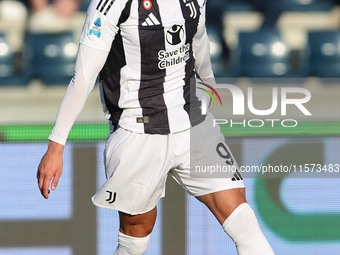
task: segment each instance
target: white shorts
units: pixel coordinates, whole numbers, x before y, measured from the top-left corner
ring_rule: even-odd
[[[244,182],[238,170],[237,164],[228,147],[225,143],[225,139],[218,126],[214,128],[212,124],[213,117],[209,113],[205,121],[190,129],[182,132],[165,135],[140,134],[120,128],[110,135],[104,153],[104,157],[107,180],[91,200],[96,206],[118,210],[133,215],[147,212],[154,208],[160,198],[165,196],[165,182],[169,173],[190,195],[199,196],[227,189],[244,188]],[[220,173],[217,178],[208,171],[206,166],[213,166],[215,172],[217,164],[220,168],[226,166],[232,166],[232,171]]]

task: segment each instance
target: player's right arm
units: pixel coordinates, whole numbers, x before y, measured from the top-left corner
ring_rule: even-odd
[[[71,81],[66,92],[59,109],[56,120],[55,125],[49,138],[50,142],[46,153],[39,164],[37,176],[39,188],[43,196],[47,199],[49,195],[49,188],[51,182],[51,189],[55,190],[59,181],[62,171],[63,162],[62,157],[64,147],[69,133],[77,117],[82,110],[88,97],[94,86],[96,79],[106,60],[108,52],[95,49],[80,44],[76,62],[74,76]]]
[[[37,176],[40,190],[43,196],[47,199],[48,197],[50,184],[53,191],[57,187],[62,171],[63,164],[62,159],[63,149],[70,131],[77,117],[82,110],[88,97],[94,86],[99,73],[104,65],[110,50],[112,42],[118,30],[118,22],[120,15],[120,11],[124,8],[126,0],[115,1],[114,6],[107,5],[107,1],[92,0],[89,6],[86,19],[81,36],[75,67],[74,75],[69,85],[58,112],[55,125],[49,138],[50,142],[46,153],[39,164]]]

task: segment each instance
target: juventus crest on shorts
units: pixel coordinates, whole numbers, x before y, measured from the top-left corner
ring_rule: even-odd
[[[134,132],[154,134],[163,134],[179,132],[189,128],[203,121],[205,117],[200,114],[200,103],[195,95],[195,60],[192,46],[193,40],[199,26],[204,26],[204,0],[93,0],[89,7],[86,22],[82,33],[80,42],[85,45],[110,52],[107,60],[100,74],[102,102],[107,117],[114,126],[118,125]]]

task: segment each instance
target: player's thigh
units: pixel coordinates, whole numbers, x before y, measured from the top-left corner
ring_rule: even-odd
[[[239,167],[230,149],[226,143],[225,138],[221,132],[220,128],[212,125],[214,117],[209,114],[204,122],[192,128],[189,133],[190,141],[189,149],[176,158],[179,163],[176,168],[171,169],[170,173],[183,188],[191,195],[198,197],[223,191],[236,189],[245,187],[242,175],[240,174]],[[184,140],[186,132],[182,134],[178,134],[175,138],[179,145]]]
[[[168,171],[171,167],[171,163],[169,160],[169,153],[172,149],[168,149],[168,136],[164,135],[153,135],[141,134],[133,132],[121,128],[111,135],[105,151],[105,165],[106,175],[108,179],[96,193],[92,200],[95,205],[120,211],[132,215],[143,214],[153,209],[156,205],[159,199],[164,196],[165,186]]]
[[[212,213],[214,214],[218,221],[222,224],[237,207],[241,204],[246,202],[245,188],[238,188],[234,189],[223,190],[201,196],[197,196],[196,198],[207,206]]]

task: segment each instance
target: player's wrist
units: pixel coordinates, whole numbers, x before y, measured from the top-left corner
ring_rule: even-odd
[[[48,151],[50,151],[54,153],[61,154],[62,154],[64,149],[64,145],[61,144],[54,141],[50,140],[48,147]]]

